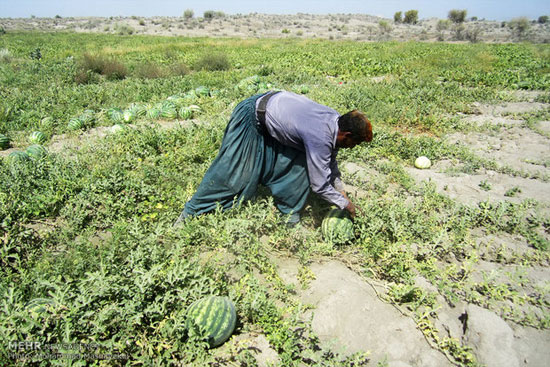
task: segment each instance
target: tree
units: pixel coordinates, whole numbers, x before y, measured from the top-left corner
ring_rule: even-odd
[[[522,38],[520,37],[526,36],[525,35],[530,27],[530,22],[528,18],[524,17],[513,18],[508,24],[508,27],[510,27],[517,37]]]
[[[404,23],[411,24],[416,24],[418,20],[418,11],[416,10],[410,10],[406,12],[405,11]]]
[[[401,23],[402,21],[402,13],[403,12],[399,11],[394,14],[394,22],[397,23]]]
[[[212,10],[209,10],[205,11],[203,15],[204,19],[208,20],[212,20],[214,18],[215,14],[216,13]]]
[[[465,21],[467,13],[467,10],[460,10],[454,9],[448,12],[448,19],[455,23],[462,23]]]
[[[185,19],[190,19],[194,17],[194,11],[192,9],[188,9],[184,11],[184,15],[183,13]]]
[[[545,16],[540,16],[538,19],[538,23],[543,24],[549,23],[548,22],[549,20],[549,16],[543,15]]]
[[[392,26],[387,22],[389,21],[381,20],[379,22],[379,27],[380,31],[383,35],[385,34],[389,34],[392,30]]]

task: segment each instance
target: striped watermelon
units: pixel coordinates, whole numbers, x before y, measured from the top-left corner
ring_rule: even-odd
[[[20,162],[29,160],[30,157],[29,156],[26,152],[22,151],[15,151],[11,153],[10,152],[9,157],[14,161],[20,161]]]
[[[87,109],[79,116],[79,119],[82,120],[84,125],[87,126],[91,126],[94,124],[95,120],[95,113],[93,110]]]
[[[123,118],[124,122],[132,122],[137,116],[136,112],[135,111],[131,109],[126,109],[128,110],[124,110],[123,114]]]
[[[9,147],[10,143],[9,138],[6,136],[2,134],[0,134],[0,149],[7,149]]]
[[[119,123],[123,122],[123,112],[121,109],[117,108],[111,108],[107,110],[107,115],[111,121],[116,122],[114,123]]]
[[[42,132],[38,131],[35,131],[31,133],[29,137],[29,142],[32,144],[41,144],[45,142],[46,138],[44,134]]]
[[[161,110],[156,106],[154,106],[148,109],[146,114],[147,118],[152,119],[158,119],[161,115]]]
[[[166,102],[162,104],[161,111],[161,117],[167,119],[173,119],[177,118],[177,110],[175,104],[174,104],[170,102]]]
[[[195,93],[199,96],[201,96],[206,97],[210,95],[210,90],[208,87],[204,86],[200,86],[195,89]]]
[[[133,103],[127,108],[130,110],[134,111],[137,117],[142,117],[146,115],[147,108],[144,104],[138,103]]]
[[[232,334],[236,325],[236,313],[234,304],[229,298],[220,296],[208,296],[192,303],[187,310],[185,324],[190,335],[198,335],[202,336],[206,339],[211,347],[216,347],[224,343]]]
[[[184,120],[191,119],[193,115],[193,111],[188,107],[181,107],[178,112],[179,119],[180,118]]]
[[[30,146],[26,149],[26,153],[31,157],[37,159],[41,158],[47,155],[47,150],[41,145],[36,144]]]
[[[71,130],[79,130],[83,128],[84,126],[84,125],[83,121],[78,118],[72,118],[69,120],[68,127]]]
[[[341,244],[348,242],[353,239],[354,236],[353,223],[347,211],[335,208],[330,210],[324,219],[321,228],[324,239],[330,243]]]

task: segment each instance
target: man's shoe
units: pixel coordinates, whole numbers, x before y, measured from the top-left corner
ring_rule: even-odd
[[[298,213],[293,213],[289,215],[284,215],[287,216],[286,223],[285,223],[287,228],[293,228],[297,226],[300,222],[300,214]]]
[[[189,216],[189,214],[188,214],[184,211],[186,210],[182,211],[180,215],[176,221],[173,225],[173,228],[177,227],[184,223],[185,221]]]

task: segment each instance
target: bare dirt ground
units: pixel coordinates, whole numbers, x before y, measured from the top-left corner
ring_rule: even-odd
[[[396,40],[401,41],[415,40],[424,41],[465,41],[494,43],[524,41],[543,43],[550,42],[550,24],[542,24],[532,23],[529,30],[521,35],[502,22],[485,20],[469,21],[460,25],[449,24],[442,26],[437,18],[422,19],[416,24],[395,23],[393,20],[364,14],[349,14],[315,15],[309,14],[277,15],[252,13],[245,14],[217,16],[209,20],[199,17],[187,19],[181,16],[167,17],[116,17],[102,18],[98,17],[42,18],[0,18],[0,24],[6,31],[21,30],[63,31],[174,36],[201,37],[268,38],[290,37],[366,41]]]

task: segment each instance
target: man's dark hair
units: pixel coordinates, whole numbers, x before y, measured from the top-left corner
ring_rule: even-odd
[[[356,110],[352,110],[352,111],[340,116],[338,120],[339,130],[343,132],[352,132],[351,138],[357,142],[361,142],[365,141],[370,142],[373,136],[372,131],[372,127],[370,122],[363,114]]]

